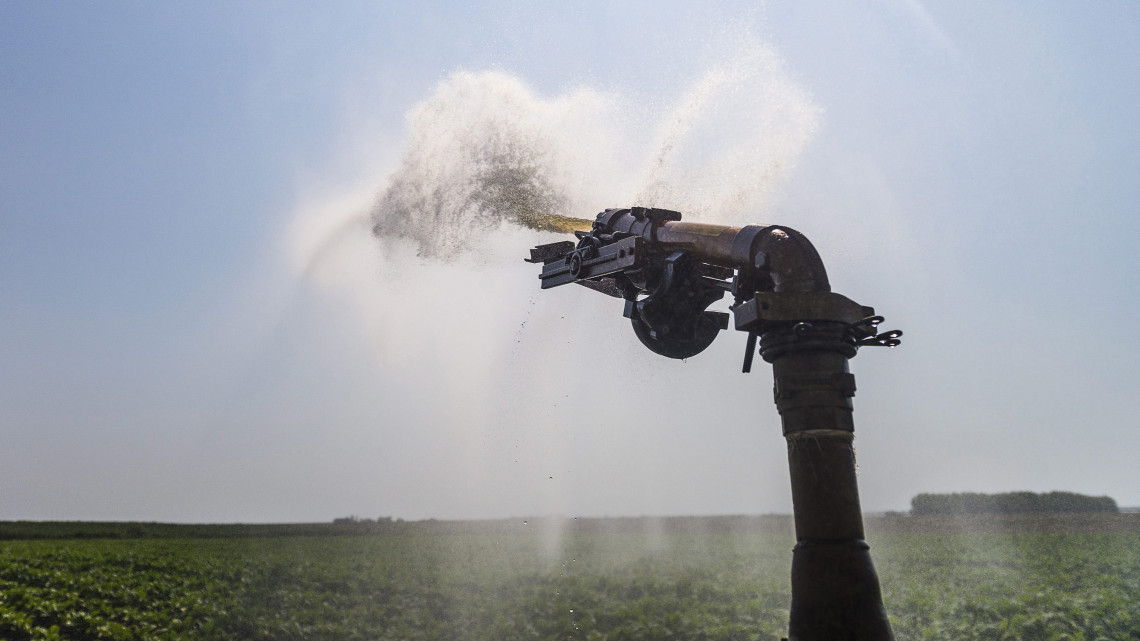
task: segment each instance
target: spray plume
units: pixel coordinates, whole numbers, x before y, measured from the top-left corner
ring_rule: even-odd
[[[491,230],[506,221],[529,228],[563,233],[589,227],[589,222],[565,215],[574,201],[573,168],[581,159],[565,134],[571,130],[591,127],[588,121],[606,107],[605,97],[585,89],[551,101],[540,99],[518,79],[502,72],[457,72],[440,84],[432,97],[415,106],[407,115],[410,143],[399,165],[372,210],[373,233],[379,237],[405,238],[414,242],[422,255],[437,257],[451,254],[470,240],[470,233]]]
[[[533,273],[518,260],[534,236],[588,228],[595,213],[608,206],[657,206],[683,211],[687,220],[740,224],[770,220],[783,174],[791,169],[818,124],[821,110],[784,73],[778,59],[760,44],[719,38],[728,55],[682,88],[655,94],[576,88],[551,97],[534,91],[518,77],[501,71],[457,72],[443,79],[430,95],[407,111],[405,145],[383,181],[319,198],[299,211],[290,235],[297,267],[305,279],[335,293],[368,338],[374,362],[406,392],[386,397],[387,424],[403,426],[431,419],[456,447],[433,452],[449,462],[470,492],[438,491],[436,508],[456,514],[581,512],[592,481],[572,475],[575,441],[568,438],[570,417],[534,402],[496,403],[506,389],[516,399],[550,399],[549,378],[517,375],[574,360],[576,345],[600,340],[586,325],[566,322],[551,310],[533,305],[538,292]],[[541,484],[511,485],[509,508],[495,503],[503,492],[489,492],[509,463],[520,465],[513,474],[544,479]],[[425,476],[416,482],[433,487],[441,480]],[[559,388],[558,399],[584,392]],[[647,483],[642,493],[651,498],[656,490]],[[542,349],[519,349],[520,341]],[[462,270],[444,263],[461,260]],[[644,358],[639,347],[630,358]]]
[[[735,49],[730,63],[712,67],[663,112],[646,114],[618,96],[581,88],[548,100],[537,95],[518,78],[503,72],[457,72],[440,83],[433,94],[407,112],[408,146],[397,169],[389,177],[370,212],[374,236],[411,240],[422,257],[441,258],[455,255],[477,235],[510,224],[536,230],[563,233],[591,227],[588,217],[607,206],[636,204],[682,210],[689,219],[715,219],[722,222],[750,222],[773,204],[781,175],[789,169],[817,126],[820,111],[806,94],[786,78],[776,55],[755,44]],[[645,132],[645,123],[661,123]]]

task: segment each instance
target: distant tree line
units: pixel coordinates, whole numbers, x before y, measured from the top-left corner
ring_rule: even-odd
[[[366,518],[359,517],[355,515],[351,515],[346,517],[333,518],[332,524],[337,525],[379,524],[384,525],[394,522],[391,516],[383,516],[376,519]],[[402,522],[402,519],[397,519],[396,522]]]
[[[911,515],[963,514],[1069,513],[1116,513],[1120,511],[1115,500],[1107,496],[1097,497],[1067,492],[1034,493],[1025,491],[994,494],[972,493],[933,494],[929,493],[918,494],[911,500]]]

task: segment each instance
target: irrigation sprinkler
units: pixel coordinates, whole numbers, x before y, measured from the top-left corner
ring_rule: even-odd
[[[893,639],[865,536],[858,494],[853,446],[855,381],[847,366],[861,346],[898,346],[901,331],[877,332],[882,319],[873,310],[832,291],[822,261],[812,244],[799,232],[779,225],[724,226],[681,222],[681,213],[662,209],[635,207],[605,210],[593,221],[558,218],[559,229],[577,220],[577,243],[566,241],[534,247],[527,262],[542,263],[541,289],[576,283],[624,300],[624,312],[638,338],[652,351],[671,358],[686,358],[702,352],[729,323],[729,314],[707,310],[710,305],[730,293],[735,301],[730,306],[736,330],[748,333],[742,371],[749,372],[756,351],[774,370],[774,397],[788,449],[796,539],[792,560],[789,641],[881,641]]]

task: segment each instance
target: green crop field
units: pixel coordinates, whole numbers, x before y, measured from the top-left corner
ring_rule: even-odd
[[[390,528],[371,533],[228,537],[0,541],[0,639],[417,639],[510,641],[517,639],[778,639],[784,634],[788,609],[791,538],[787,533],[745,528],[704,531],[670,527],[646,531],[567,531],[558,539],[533,523],[525,528]],[[1018,528],[966,533],[932,520],[919,529],[872,525],[870,537],[887,607],[898,639],[1140,640],[1140,534],[1133,527],[1073,528],[1037,527],[1028,519]]]

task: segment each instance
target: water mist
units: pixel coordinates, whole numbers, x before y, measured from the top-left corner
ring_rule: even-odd
[[[318,208],[297,241],[299,266],[307,277],[359,312],[380,366],[423,381],[432,405],[450,410],[458,477],[464,478],[463,509],[423,516],[457,516],[580,513],[581,491],[566,474],[546,473],[570,467],[557,435],[560,407],[502,407],[493,400],[506,380],[516,399],[560,398],[541,377],[517,376],[519,370],[533,371],[539,363],[574,362],[575,329],[549,330],[543,316],[554,313],[534,306],[533,274],[526,272],[517,283],[503,274],[519,265],[520,249],[580,226],[604,207],[635,204],[683,210],[687,219],[741,224],[768,219],[783,181],[818,125],[822,111],[785,74],[777,55],[754,43],[742,46],[668,96],[644,96],[578,85],[552,97],[539,94],[520,78],[504,71],[457,71],[441,81],[431,94],[406,112],[406,140],[398,161],[369,196]],[[502,425],[548,423],[552,430],[528,434],[517,459],[546,482],[539,487],[508,487],[501,479],[502,461],[515,461],[500,451],[519,447],[519,440]],[[443,321],[454,309],[466,309],[462,332]],[[513,496],[507,506],[485,495]]]

